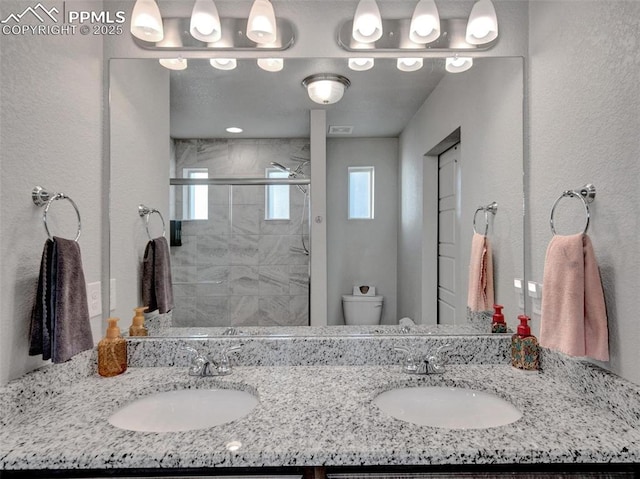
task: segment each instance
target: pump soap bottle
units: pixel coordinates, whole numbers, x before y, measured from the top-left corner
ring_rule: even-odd
[[[117,326],[118,318],[109,318],[108,321],[109,324],[106,332],[106,337],[101,340],[98,345],[98,372],[101,376],[108,377],[115,376],[125,372],[127,368],[127,347],[126,340],[121,337],[119,327]]]
[[[148,336],[148,331],[144,324],[144,316],[143,312],[148,308],[144,306],[142,307],[134,308],[135,314],[132,320],[132,323],[129,329],[129,336]]]
[[[503,305],[494,304],[493,306],[495,311],[493,315],[492,322],[492,333],[507,333],[507,326],[505,322],[504,316],[502,313]]]
[[[528,323],[530,318],[525,315],[519,315],[520,324],[517,329],[517,333],[512,336],[511,352],[512,366],[519,369],[527,371],[534,371],[539,369],[539,348],[537,339],[531,333]]]

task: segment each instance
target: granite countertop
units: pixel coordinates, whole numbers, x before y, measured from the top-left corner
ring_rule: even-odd
[[[401,373],[399,366],[235,366],[232,376],[207,378],[190,378],[184,367],[136,367],[115,378],[101,378],[94,373],[67,379],[65,384],[43,390],[26,380],[13,383],[2,391],[5,407],[0,409],[0,469],[77,469],[383,465],[575,463],[640,462],[640,431],[636,417],[624,418],[604,401],[593,401],[596,393],[582,394],[571,382],[551,373],[527,374],[503,364],[451,365],[443,375],[412,376]],[[112,412],[132,400],[153,392],[184,388],[238,388],[258,394],[259,404],[248,416],[231,423],[203,430],[171,433],[145,433],[120,430],[106,422]],[[371,401],[380,392],[397,387],[420,385],[462,386],[492,392],[512,402],[524,413],[521,419],[509,425],[481,430],[447,430],[410,424],[385,415]],[[243,444],[237,452],[229,452],[225,446],[233,440]],[[637,403],[638,390],[634,385],[627,396]]]

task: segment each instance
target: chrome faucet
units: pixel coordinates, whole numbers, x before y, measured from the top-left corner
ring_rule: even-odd
[[[191,347],[184,347],[183,349],[195,355],[188,369],[188,375],[193,376],[204,377],[229,375],[232,371],[229,363],[228,354],[241,348],[241,345],[236,345],[223,349],[219,363],[210,359],[206,356],[200,353],[195,349]]]
[[[445,372],[445,367],[448,362],[448,359],[444,353],[451,350],[450,344],[447,343],[437,348],[435,354],[430,355],[423,359],[417,358],[406,348],[402,347],[395,347],[394,350],[404,353],[405,355],[404,361],[402,367],[403,372],[410,374],[426,375],[429,374],[441,374]]]

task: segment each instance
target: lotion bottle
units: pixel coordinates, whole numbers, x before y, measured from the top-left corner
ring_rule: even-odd
[[[534,371],[539,369],[539,348],[537,339],[531,333],[528,323],[530,318],[525,315],[518,316],[520,323],[517,329],[517,333],[512,336],[511,353],[512,366],[518,369],[529,371]]]
[[[127,347],[126,340],[121,337],[120,330],[117,324],[119,318],[109,318],[108,321],[109,324],[106,332],[106,337],[101,340],[98,345],[98,372],[101,376],[108,377],[115,376],[124,373],[127,368]]]
[[[143,307],[134,308],[135,314],[132,320],[132,323],[129,329],[129,336],[148,336],[148,331],[144,324],[144,316],[143,312],[148,308],[143,306]]]
[[[494,304],[493,306],[495,311],[493,315],[492,322],[492,333],[507,333],[507,326],[505,322],[504,316],[502,313],[503,305]]]

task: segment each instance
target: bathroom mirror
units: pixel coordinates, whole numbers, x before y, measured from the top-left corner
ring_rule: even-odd
[[[170,178],[207,176],[213,178],[309,177],[309,111],[325,108],[327,117],[327,325],[344,325],[342,295],[351,294],[355,285],[371,285],[383,299],[381,326],[356,330],[389,331],[406,315],[420,325],[414,333],[475,334],[484,330],[468,326],[467,287],[471,239],[474,229],[487,234],[492,244],[496,300],[514,313],[519,310],[513,279],[523,277],[523,71],[522,58],[480,58],[468,73],[445,73],[444,59],[425,59],[422,69],[414,72],[398,71],[395,59],[377,59],[373,70],[350,71],[346,59],[287,59],[281,72],[268,72],[258,67],[254,58],[238,60],[235,70],[214,69],[207,60],[188,59],[188,69],[171,72],[154,59],[111,59],[109,65],[111,198],[110,202],[111,278],[117,301],[111,315],[128,318],[140,301],[141,260],[149,237],[174,237],[171,255],[175,302],[170,334],[217,335],[230,326],[272,332],[299,331],[285,326],[309,325],[309,250],[313,254],[313,238],[309,238],[309,205],[314,193],[309,185],[271,187],[260,185],[169,186]],[[373,219],[349,219],[348,168],[372,167],[375,175]],[[340,102],[327,106],[313,103],[301,83],[305,77],[320,72],[343,75],[351,81]],[[348,334],[354,330],[346,327],[303,329],[319,334]],[[139,204],[158,210],[161,215],[138,216]],[[285,195],[286,212],[277,211],[277,195]],[[475,210],[496,202],[495,214]],[[194,212],[196,201],[206,205],[206,213]],[[242,133],[228,133],[227,127],[242,127]],[[181,230],[181,241],[176,240],[176,228]],[[194,198],[206,190],[205,200]]]

